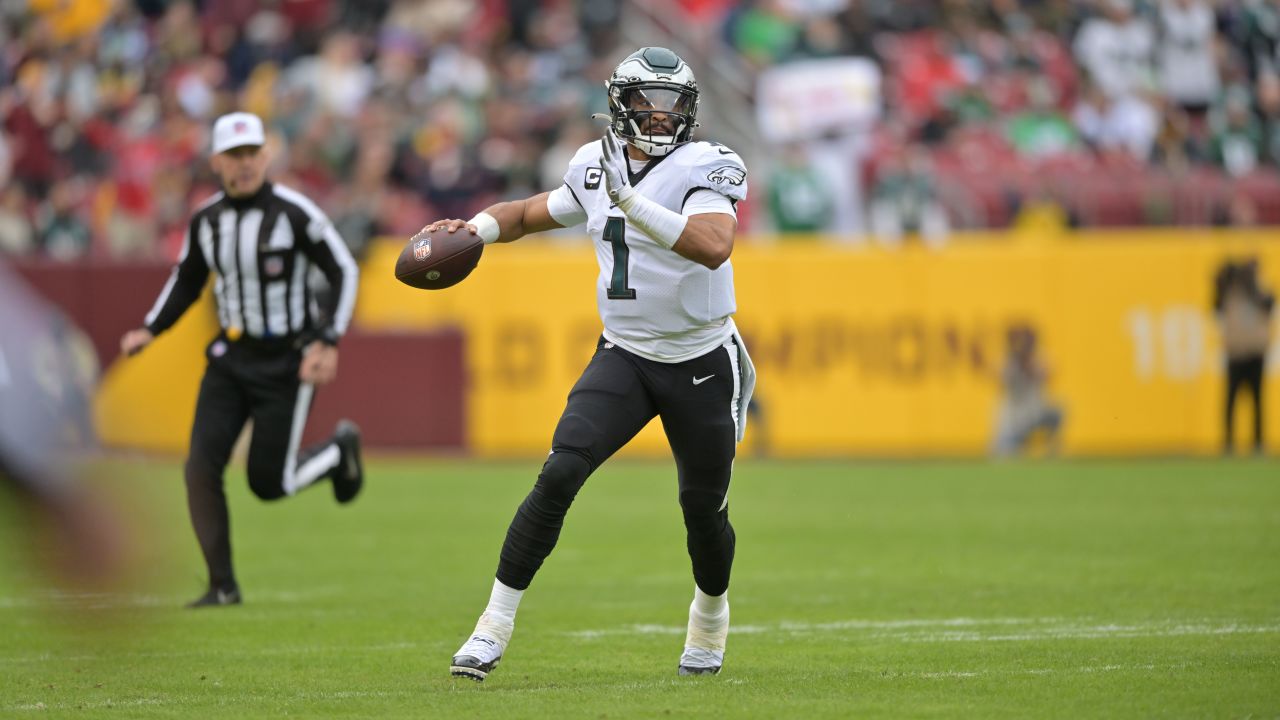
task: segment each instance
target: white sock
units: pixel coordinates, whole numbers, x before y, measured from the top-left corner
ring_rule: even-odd
[[[707,618],[719,618],[728,608],[727,592],[718,596],[708,595],[695,586],[695,593],[692,608],[698,614]]]
[[[514,589],[495,579],[494,584],[488,604],[479,621],[477,629],[481,629],[502,631],[505,637],[497,638],[506,641],[514,624],[515,616],[524,591]]]
[[[481,634],[498,642],[503,649],[508,644],[514,628],[515,615],[524,591],[514,589],[495,579],[488,605],[478,620],[473,634]]]
[[[710,596],[695,587],[695,597],[690,607],[689,622],[685,642],[686,649],[693,648],[723,654],[727,637],[729,618],[729,607],[727,599],[727,592],[719,596]]]

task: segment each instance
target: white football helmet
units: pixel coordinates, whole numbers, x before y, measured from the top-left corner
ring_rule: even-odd
[[[618,65],[607,84],[611,126],[618,136],[650,156],[665,156],[680,146],[691,141],[694,128],[698,127],[697,117],[699,92],[693,72],[681,58],[669,49],[657,47],[645,47],[631,54]],[[653,115],[666,116],[654,123]]]

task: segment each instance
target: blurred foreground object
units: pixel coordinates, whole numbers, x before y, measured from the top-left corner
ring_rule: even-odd
[[[0,387],[0,485],[21,504],[32,521],[30,538],[35,562],[53,574],[56,581],[74,586],[102,586],[114,581],[124,564],[124,525],[81,479],[71,465],[75,453],[94,444],[88,406],[97,371],[97,359],[83,334],[31,292],[22,280],[0,263]]]

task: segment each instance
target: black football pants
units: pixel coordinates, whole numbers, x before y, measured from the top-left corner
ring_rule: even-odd
[[[274,500],[293,493],[330,474],[338,465],[341,451],[332,440],[299,453],[300,440],[315,390],[298,379],[301,353],[288,342],[229,341],[221,336],[207,347],[208,365],[199,390],[185,473],[189,511],[208,568],[211,587],[225,588],[236,583],[232,566],[228,509],[224,491],[224,472],[237,439],[251,417],[254,423],[247,464],[248,484],[255,495],[264,500]]]
[[[737,400],[740,389],[736,346],[731,342],[691,361],[667,364],[641,358],[601,339],[592,360],[569,394],[567,405],[554,432],[551,453],[530,493],[519,507],[510,526],[500,556],[497,578],[512,588],[525,589],[556,544],[567,511],[589,475],[642,429],[655,415],[660,417],[676,461],[680,502],[687,533],[687,545],[697,586],[709,595],[721,595],[728,587],[736,539],[727,515],[727,495],[736,447]]]

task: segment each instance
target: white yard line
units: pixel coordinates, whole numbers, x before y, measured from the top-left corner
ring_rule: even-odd
[[[736,625],[731,627],[731,636],[751,635],[797,637],[820,634],[862,639],[869,642],[937,643],[950,642],[1019,642],[1053,640],[1076,640],[1265,634],[1280,634],[1280,623],[1252,624],[1226,620],[1176,621],[1172,620],[1143,623],[1084,623],[1057,618],[944,618],[899,620],[854,620],[814,623],[787,621],[766,625]],[[247,657],[295,656],[409,651],[426,647],[423,643],[403,641],[362,646],[299,645],[252,649],[222,648],[184,651],[144,652],[109,649],[100,654],[61,655],[54,653],[24,654],[0,657],[0,666],[40,662],[80,662],[118,658]],[[612,637],[653,635],[683,636],[686,627],[649,624],[635,624],[613,628],[571,631],[564,634],[577,639],[591,641]]]
[[[901,677],[937,678],[944,679],[1027,675],[1036,676],[1088,674],[1128,671],[1161,671],[1185,669],[1191,666],[1187,662],[1163,665],[1144,664],[1134,665],[1115,665],[1085,666],[1074,668],[1005,669],[999,670],[962,670],[927,672],[916,672],[900,673]]]
[[[671,677],[667,679],[651,681],[635,681],[594,684],[590,687],[592,692],[603,696],[618,692],[650,691],[669,688],[688,687],[690,683],[698,681],[690,678]],[[548,684],[535,687],[515,688],[496,686],[491,689],[486,689],[486,694],[506,694],[524,696],[531,694],[563,693],[566,688],[561,684]],[[749,680],[721,675],[713,679],[708,676],[701,676],[717,685],[746,685]]]
[[[785,621],[764,625],[731,625],[731,635],[767,635],[800,636],[821,634],[857,636],[872,640],[908,642],[992,642],[1223,635],[1280,633],[1280,622],[1253,624],[1227,620],[1171,620],[1142,623],[1090,623],[1059,618],[944,618],[938,619],[884,620],[852,620],[816,623]],[[649,624],[636,624],[612,628],[573,631],[566,634],[576,638],[590,640],[614,636],[655,635],[684,635],[686,627]]]
[[[124,708],[133,707],[163,705],[166,701],[156,698],[139,698],[131,700],[113,700],[67,703],[47,703],[39,702],[31,704],[21,704],[9,706],[6,710],[11,711],[45,711],[54,710]]]
[[[1034,618],[960,618],[867,620],[855,619],[815,623],[794,621],[734,626],[730,634],[769,635],[789,637],[822,634],[871,641],[915,642],[994,642],[1256,634],[1280,634],[1280,621],[1253,624],[1229,619],[1188,619],[1114,623],[1054,617]],[[181,652],[105,652],[101,655],[61,656],[51,653],[0,658],[0,663],[62,662],[111,658],[168,658],[206,655],[217,658],[379,652],[420,649],[426,645],[410,642],[397,642],[372,645],[339,647],[316,645],[266,648],[249,651],[227,649]],[[1161,672],[1192,667],[1187,663],[1162,665],[1146,664],[1114,664],[1058,668],[952,669],[894,673],[895,677],[947,680],[962,680],[985,677],[1075,675],[1138,671]],[[0,713],[189,705],[207,701],[184,695],[57,703],[25,703],[0,706]],[[654,635],[675,636],[685,633],[685,627],[650,624],[636,624],[603,629],[574,631],[565,634],[587,642],[609,637]],[[290,698],[301,701],[385,698],[418,695],[422,688],[407,688],[395,691],[294,692]],[[650,690],[680,684],[675,678],[653,682],[623,682],[600,688],[621,691]],[[558,687],[520,689],[520,694],[559,691]],[[728,678],[720,681],[739,685],[743,679]]]

